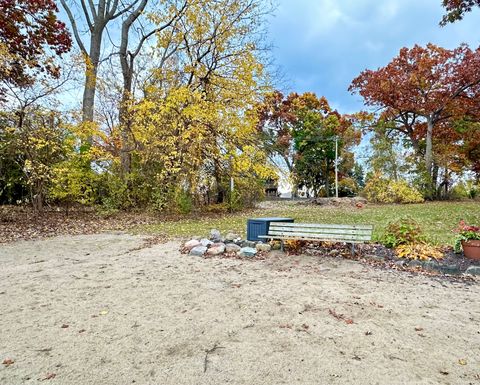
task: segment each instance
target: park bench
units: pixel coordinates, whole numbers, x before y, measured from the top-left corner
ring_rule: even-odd
[[[351,246],[352,256],[355,252],[355,244],[370,241],[372,237],[373,225],[346,225],[330,224],[288,223],[276,222],[270,224],[268,234],[258,238],[263,238],[281,241],[281,250],[283,251],[284,246],[283,242],[286,240],[294,240],[336,242],[349,243]]]

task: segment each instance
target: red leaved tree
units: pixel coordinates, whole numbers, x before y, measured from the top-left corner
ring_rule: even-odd
[[[71,47],[71,39],[65,24],[58,20],[56,15],[58,8],[53,0],[0,0],[0,45],[2,57],[0,68],[0,79],[14,86],[24,86],[30,84],[38,73],[45,73],[55,77],[59,77],[59,67],[54,63],[54,58],[67,52]]]
[[[473,51],[465,44],[453,50],[449,50],[430,44],[425,47],[415,45],[412,49],[402,48],[399,54],[387,66],[374,70],[365,70],[353,81],[349,89],[352,93],[359,93],[364,99],[366,105],[378,109],[378,120],[390,122],[392,129],[406,136],[409,140],[418,156],[423,157],[425,169],[434,188],[436,183],[434,170],[435,156],[434,144],[436,140],[448,140],[450,135],[455,136],[451,122],[469,116],[475,119],[479,116],[480,94],[480,49]]]
[[[447,12],[443,17],[440,24],[444,26],[445,25],[463,19],[464,15],[469,12],[475,7],[480,5],[480,0],[443,0],[443,5]]]

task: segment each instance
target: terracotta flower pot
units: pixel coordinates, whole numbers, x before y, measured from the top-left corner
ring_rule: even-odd
[[[461,242],[465,257],[476,260],[480,260],[480,240],[469,240],[467,241],[463,241]]]

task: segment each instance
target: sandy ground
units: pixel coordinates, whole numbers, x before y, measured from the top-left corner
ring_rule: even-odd
[[[118,234],[61,237],[38,241],[26,241],[0,246],[0,361],[11,358],[13,365],[0,365],[0,385],[29,384],[257,384],[480,384],[480,286],[476,283],[460,283],[371,268],[352,261],[319,257],[273,255],[265,260],[206,259],[181,255],[175,242],[142,249],[143,237]]]

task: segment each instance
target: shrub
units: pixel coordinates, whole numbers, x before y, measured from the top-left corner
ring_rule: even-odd
[[[400,203],[404,204],[409,203],[422,203],[424,200],[422,194],[415,188],[411,186],[404,180],[393,181],[384,178],[379,175],[374,175],[367,183],[363,192],[368,201],[375,203]]]
[[[175,191],[174,202],[175,200],[175,205],[178,211],[182,214],[187,214],[191,212],[193,207],[193,203],[191,195],[186,191],[180,188]]]
[[[404,218],[397,221],[389,223],[387,227],[383,236],[382,243],[387,247],[391,248],[395,248],[401,245],[413,244],[420,243],[425,243],[425,238],[423,232],[419,224],[414,220],[410,218]]]
[[[438,260],[443,258],[443,254],[435,247],[424,243],[418,244],[405,244],[398,246],[395,250],[399,258],[405,258],[415,260],[425,260],[434,259]]]
[[[348,197],[355,196],[358,192],[358,187],[356,181],[351,178],[343,178],[345,179],[340,180],[338,184],[339,196],[342,197]]]

